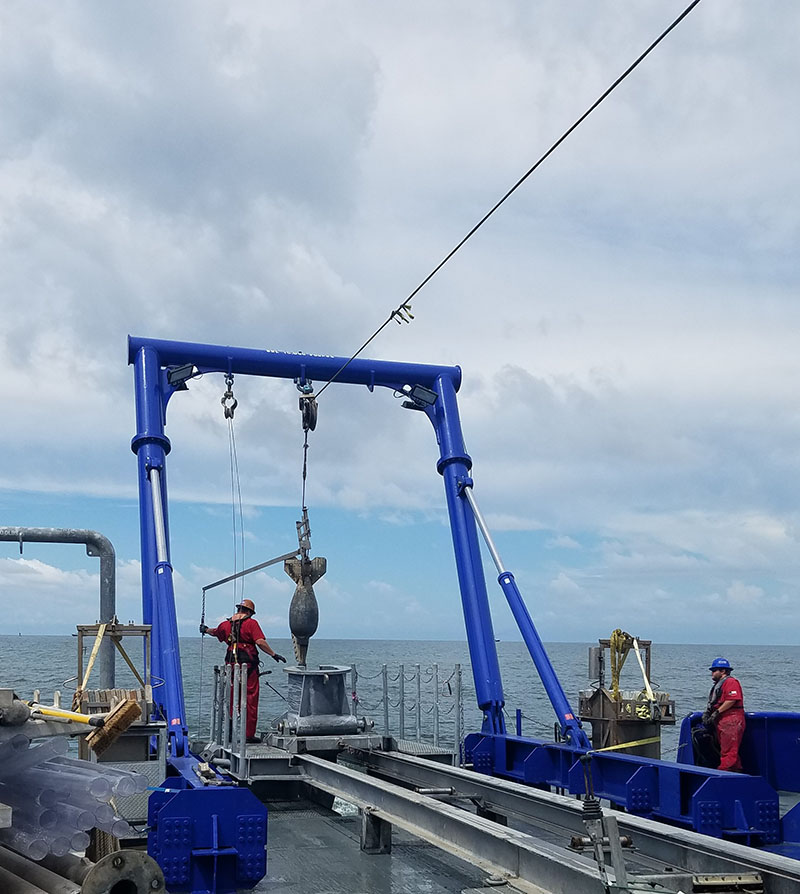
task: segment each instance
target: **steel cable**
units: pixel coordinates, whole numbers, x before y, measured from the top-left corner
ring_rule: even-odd
[[[495,213],[539,167],[603,102],[701,1],[693,0],[687,7],[647,48],[550,147],[513,185],[444,257],[358,349],[334,374],[317,393],[317,399],[387,326],[393,320],[400,322],[408,322],[407,317],[413,318],[410,312],[411,302],[422,289]]]

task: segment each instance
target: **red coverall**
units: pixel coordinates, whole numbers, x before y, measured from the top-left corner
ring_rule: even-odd
[[[248,664],[246,719],[246,738],[252,738],[256,736],[260,687],[258,668],[258,650],[255,643],[265,638],[258,622],[251,616],[241,621],[237,646],[238,662]],[[228,642],[232,627],[232,619],[225,619],[213,631],[209,630],[220,642]],[[229,647],[225,659],[228,664],[235,664],[232,646],[229,642]],[[233,690],[231,690],[231,711],[233,711]]]
[[[718,716],[716,727],[720,748],[720,763],[718,769],[732,771],[742,771],[742,766],[739,754],[739,750],[745,727],[745,717],[741,683],[734,677],[730,675],[723,678],[720,694],[711,709],[715,709],[727,701],[733,701],[734,705],[730,707]]]

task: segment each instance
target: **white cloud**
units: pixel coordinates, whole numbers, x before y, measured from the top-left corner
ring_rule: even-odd
[[[765,591],[760,587],[753,585],[748,585],[739,580],[735,580],[726,591],[727,597],[735,604],[753,604],[758,603],[765,594]]]
[[[7,3],[0,12],[0,85],[5,103],[0,142],[0,373],[6,392],[0,489],[64,496],[131,497],[137,488],[129,447],[134,425],[131,372],[125,365],[126,333],[341,355],[353,351],[517,177],[662,29],[669,18],[662,2],[643,0],[623,18],[584,0],[570,11],[509,0],[470,10],[453,3],[304,11],[286,4],[179,2],[170,5],[121,3],[113,8]],[[463,365],[461,407],[467,444],[475,463],[475,494],[506,558],[521,554],[521,573],[542,589],[564,577],[589,593],[623,586],[618,599],[683,599],[690,593],[727,593],[732,581],[758,580],[753,605],[795,593],[800,422],[795,405],[800,174],[795,166],[800,126],[790,109],[799,66],[794,40],[800,12],[786,3],[766,16],[742,0],[699,7],[415,299],[412,325],[388,327],[368,350],[374,356]],[[445,516],[437,448],[427,422],[384,394],[335,386],[322,397],[318,430],[310,438],[308,496],[312,505],[409,527]],[[245,502],[248,554],[279,552],[263,533],[265,507],[293,507],[299,499],[302,436],[293,384],[237,378],[237,441]],[[230,493],[227,429],[220,410],[221,376],[205,376],[169,404],[171,499],[219,504],[222,532]],[[176,579],[183,631],[195,624],[197,587],[230,569]],[[542,530],[549,550],[573,550],[573,562],[536,569],[540,556],[520,544]],[[267,575],[258,581],[282,618],[288,583]],[[135,569],[128,565],[120,604],[136,611]],[[49,585],[29,569],[25,580],[39,592]],[[183,565],[223,563],[200,553]]]
[[[0,563],[0,592],[3,602],[14,615],[9,621],[11,632],[35,633],[50,630],[67,633],[75,629],[75,625],[95,622],[99,607],[99,575],[80,570],[68,571],[36,559],[16,558],[1,558]]]
[[[395,592],[395,587],[390,583],[379,580],[371,580],[366,583],[366,587],[372,590],[376,593],[382,596],[388,596]]]
[[[571,578],[565,572],[560,572],[556,578],[550,581],[549,587],[553,591],[559,594],[575,594],[581,592],[581,587]]]
[[[566,535],[561,535],[556,537],[548,538],[545,545],[549,549],[561,549],[580,550],[582,547],[578,541]]]

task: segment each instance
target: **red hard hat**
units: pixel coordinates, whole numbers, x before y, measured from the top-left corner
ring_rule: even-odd
[[[248,599],[243,599],[241,603],[236,606],[237,610],[249,610],[253,614],[255,614],[255,606],[252,600]]]

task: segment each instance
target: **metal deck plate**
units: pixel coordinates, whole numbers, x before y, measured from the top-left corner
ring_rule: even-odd
[[[299,811],[293,804],[284,810],[281,805],[269,804],[268,874],[255,890],[258,894],[409,894],[460,894],[465,889],[480,888],[485,877],[484,873],[397,829],[394,833],[392,854],[386,855],[369,855],[361,852],[359,845],[359,820],[358,816],[344,817],[305,804]]]

